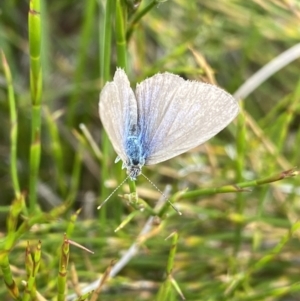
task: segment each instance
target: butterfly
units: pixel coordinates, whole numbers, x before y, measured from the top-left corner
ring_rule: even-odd
[[[123,160],[122,168],[126,168],[127,174],[131,180],[135,180],[141,174],[143,165],[152,165],[165,161],[183,153],[207,141],[227,126],[239,113],[239,107],[237,101],[228,93],[216,86],[198,81],[185,80],[180,76],[166,72],[157,74],[137,84],[135,91],[131,89],[129,80],[124,70],[117,68],[112,81],[105,84],[100,94],[99,109],[100,118],[114,149],[118,156],[116,161]]]

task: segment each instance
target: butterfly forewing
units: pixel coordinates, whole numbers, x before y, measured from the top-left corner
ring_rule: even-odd
[[[162,124],[173,98],[177,87],[184,83],[184,79],[174,74],[164,73],[166,74],[158,74],[145,80],[140,84],[138,84],[135,92],[138,104],[138,125],[140,130],[141,142],[147,158],[151,151],[151,147],[156,143],[155,138],[161,124]]]
[[[137,121],[137,106],[135,96],[131,88],[127,77],[125,73],[122,69],[117,69],[112,82],[107,83],[101,91],[99,105],[99,112],[102,123],[116,152],[124,163],[126,160],[126,153],[125,144],[129,129],[135,127],[136,129]]]
[[[178,76],[167,73],[155,75],[151,78],[144,81],[138,86],[136,92],[138,107],[138,122],[141,133],[141,142],[146,154],[146,165],[155,164],[167,160],[185,152],[203,143],[215,135],[224,128],[235,118],[239,111],[237,101],[229,94],[223,90],[215,86],[209,84],[193,81],[185,81]]]

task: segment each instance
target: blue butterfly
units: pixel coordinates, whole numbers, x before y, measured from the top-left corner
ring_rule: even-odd
[[[213,85],[196,81],[185,80],[177,75],[169,73],[159,73],[143,81],[137,85],[135,92],[131,89],[129,80],[124,70],[118,68],[115,73],[113,81],[106,83],[100,94],[99,109],[100,118],[114,149],[118,155],[116,161],[122,159],[123,167],[127,169],[127,173],[131,180],[135,180],[141,173],[143,165],[152,165],[167,160],[183,153],[205,142],[222,130],[239,114],[239,107],[237,101],[227,92]]]

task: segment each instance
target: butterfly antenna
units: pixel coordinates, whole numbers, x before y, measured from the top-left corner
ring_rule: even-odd
[[[97,207],[97,208],[99,211],[102,207],[111,197],[125,182],[129,177],[130,176],[127,176],[112,192],[103,202],[103,203]]]
[[[141,173],[155,189],[160,193],[161,193],[161,194],[174,210],[180,215],[182,215],[182,214],[173,204],[160,189],[146,176],[142,173]]]

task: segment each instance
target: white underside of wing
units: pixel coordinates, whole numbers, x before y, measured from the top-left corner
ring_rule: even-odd
[[[232,96],[223,90],[213,85],[195,81],[185,81],[179,76],[168,73],[158,74],[144,81],[136,87],[136,94],[138,109],[138,123],[142,133],[142,140],[143,148],[146,152],[146,165],[155,164],[167,160],[185,152],[205,142],[222,130],[237,116],[239,109],[237,102]]]
[[[125,72],[121,69],[117,69],[113,81],[106,84],[102,90],[100,95],[99,110],[100,118],[114,149],[123,162],[126,162],[126,157],[125,142],[129,124],[137,124],[137,106],[135,97]]]

